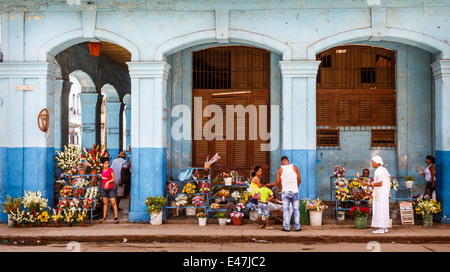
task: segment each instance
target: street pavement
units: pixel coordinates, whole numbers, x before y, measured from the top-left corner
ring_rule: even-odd
[[[66,243],[72,241],[81,242],[125,242],[129,243],[156,242],[162,243],[166,242],[175,243],[185,242],[206,243],[235,243],[258,242],[291,243],[335,243],[339,242],[366,243],[373,241],[383,243],[450,243],[450,225],[434,222],[433,227],[425,227],[421,225],[402,225],[395,222],[386,234],[372,234],[372,228],[362,229],[356,229],[351,219],[337,224],[335,220],[324,219],[322,226],[302,225],[302,231],[283,232],[281,224],[273,224],[274,230],[259,229],[256,222],[244,219],[244,225],[236,226],[229,223],[225,226],[219,226],[216,219],[210,219],[205,227],[199,226],[196,219],[180,220],[169,220],[158,226],[153,226],[148,223],[131,223],[122,221],[118,224],[113,224],[112,219],[101,223],[94,219],[93,225],[88,224],[84,228],[75,223],[72,227],[65,225],[58,227],[51,226],[30,228],[25,225],[21,228],[9,227],[5,224],[0,224],[0,239],[5,245],[14,241],[26,244],[45,243]]]

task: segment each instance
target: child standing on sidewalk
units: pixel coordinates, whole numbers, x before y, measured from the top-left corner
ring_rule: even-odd
[[[274,196],[272,190],[267,187],[267,181],[265,180],[261,180],[261,185],[262,187],[255,193],[254,197],[258,199],[259,200],[258,207],[258,226],[259,228],[263,228],[264,226],[261,221],[262,221],[262,216],[265,216],[266,228],[267,230],[271,230],[275,229],[271,226],[269,226],[269,222],[270,212],[268,204],[269,201],[273,199]]]

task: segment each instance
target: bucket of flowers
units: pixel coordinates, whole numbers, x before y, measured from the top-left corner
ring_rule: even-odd
[[[206,226],[207,220],[207,215],[205,213],[201,212],[199,213],[197,213],[197,217],[199,221],[199,226]]]
[[[71,209],[63,210],[62,210],[64,215],[63,217],[65,222],[69,224],[69,226],[70,228],[75,220],[76,209],[74,208],[69,208]]]
[[[413,188],[413,184],[415,180],[415,178],[411,176],[406,176],[402,179],[404,179],[406,189],[407,188]]]
[[[243,203],[240,203],[236,204],[236,210],[239,212],[244,209],[245,209],[245,205]]]
[[[12,227],[13,225],[14,227],[14,220],[12,220],[12,213],[17,211],[20,207],[22,203],[21,202],[22,199],[19,197],[12,198],[11,196],[7,196],[7,201],[5,201],[4,205],[0,203],[0,206],[4,213],[8,214],[8,226]]]
[[[162,196],[154,197],[151,196],[146,198],[146,200],[145,204],[148,208],[147,211],[150,215],[150,224],[153,225],[161,225],[162,223],[162,213],[163,207],[166,203],[166,198]]]
[[[203,206],[204,198],[202,195],[197,195],[193,197],[192,200],[192,204],[197,207],[202,206]]]
[[[57,162],[57,165],[65,174],[70,175],[76,174],[77,168],[77,167],[81,161],[81,150],[79,147],[73,146],[68,146],[64,145],[64,150],[63,152],[56,150],[57,156],[54,157]]]
[[[202,181],[199,186],[199,190],[200,192],[205,194],[209,192],[210,190],[210,184],[208,182],[204,181]]]
[[[50,217],[47,211],[45,211],[43,212],[37,216],[37,218],[41,223],[42,226],[45,227],[47,226],[47,223]]]
[[[242,225],[242,221],[244,214],[242,212],[234,211],[236,212],[232,212],[230,215],[232,219],[233,225]]]
[[[225,226],[227,221],[227,217],[226,213],[220,212],[219,212],[214,216],[218,219],[219,225],[220,226]]]
[[[53,209],[53,212],[51,217],[55,227],[59,227],[60,225],[61,220],[63,220],[62,209],[58,209],[58,210]]]
[[[415,206],[415,210],[417,214],[422,215],[423,221],[423,226],[432,226],[433,224],[433,214],[435,214],[441,211],[441,204],[438,202],[432,199],[426,199],[418,198],[416,203]]]
[[[179,187],[177,183],[173,182],[169,182],[169,184],[167,186],[167,193],[171,195],[177,195],[179,192]]]
[[[99,145],[93,145],[93,147],[90,151],[83,147],[84,155],[81,155],[81,158],[85,159],[85,166],[87,171],[90,171],[91,174],[96,174],[99,170],[100,172],[102,165],[100,160],[104,157],[109,157],[108,153],[104,147],[103,148]]]
[[[188,183],[183,187],[182,192],[183,193],[188,194],[188,195],[196,193],[196,185],[193,183],[190,182]]]
[[[356,206],[355,206],[350,210],[350,214],[355,220],[355,224],[357,229],[365,229],[367,226],[367,219],[371,211],[372,210],[368,207],[362,207],[360,208]]]
[[[37,213],[32,207],[29,211],[24,214],[24,222],[28,224],[30,228],[35,226],[34,225],[34,224],[37,220]]]
[[[19,208],[18,207],[16,211],[11,211],[11,218],[16,225],[17,228],[21,228],[23,221],[24,223],[25,217],[25,211]]]
[[[310,201],[308,200],[306,204],[306,208],[310,211],[310,225],[313,226],[321,226],[322,222],[322,215],[323,211],[328,207],[318,198],[317,199]]]
[[[222,198],[222,199],[224,202],[226,198],[229,197],[230,193],[229,194],[229,190],[225,189],[221,189],[218,193],[218,196]]]
[[[84,210],[78,209],[77,218],[77,222],[79,223],[80,227],[84,227],[85,225],[85,224],[87,217],[87,210]]]

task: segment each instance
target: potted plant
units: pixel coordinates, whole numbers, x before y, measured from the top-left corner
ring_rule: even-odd
[[[367,226],[367,219],[371,211],[372,210],[368,207],[363,207],[359,208],[356,206],[355,206],[350,210],[350,214],[355,220],[355,224],[357,229],[365,229]]]
[[[4,204],[0,204],[0,206],[4,213],[8,214],[8,226],[12,227],[13,225],[14,227],[14,220],[12,220],[12,213],[13,211],[17,211],[20,207],[22,203],[21,202],[22,199],[19,197],[12,198],[11,196],[7,196],[7,200]]]
[[[323,210],[327,208],[327,206],[318,198],[310,202],[309,199],[306,205],[306,206],[310,213],[310,225],[313,226],[321,226],[322,224],[322,216]]]
[[[206,226],[207,219],[207,215],[204,213],[201,212],[197,214],[197,215],[199,222],[199,226]]]
[[[226,225],[227,215],[225,213],[221,212],[218,213],[214,216],[218,219],[219,223],[219,226],[224,226]]]
[[[413,184],[415,180],[415,178],[411,176],[406,176],[404,177],[405,187],[408,188],[413,188]]]
[[[149,196],[151,197],[146,198],[146,200],[145,205],[148,207],[147,212],[151,215],[150,218],[150,224],[153,225],[161,225],[162,223],[162,211],[163,207],[166,203],[166,198],[161,196],[155,197]]]
[[[45,211],[41,213],[37,216],[37,218],[41,223],[42,226],[45,227],[47,226],[47,223],[50,217],[47,211]]]
[[[441,204],[438,202],[432,199],[426,200],[419,198],[415,207],[416,213],[422,215],[423,221],[423,226],[432,226],[433,224],[433,214],[435,214],[441,211]]]
[[[233,225],[242,225],[242,219],[244,215],[242,212],[239,212],[235,211],[237,212],[232,212],[230,215],[232,219]]]

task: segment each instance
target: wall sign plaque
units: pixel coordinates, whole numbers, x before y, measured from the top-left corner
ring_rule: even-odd
[[[38,124],[39,128],[42,132],[46,132],[48,130],[49,122],[49,117],[48,110],[45,108],[41,110],[38,116]]]

